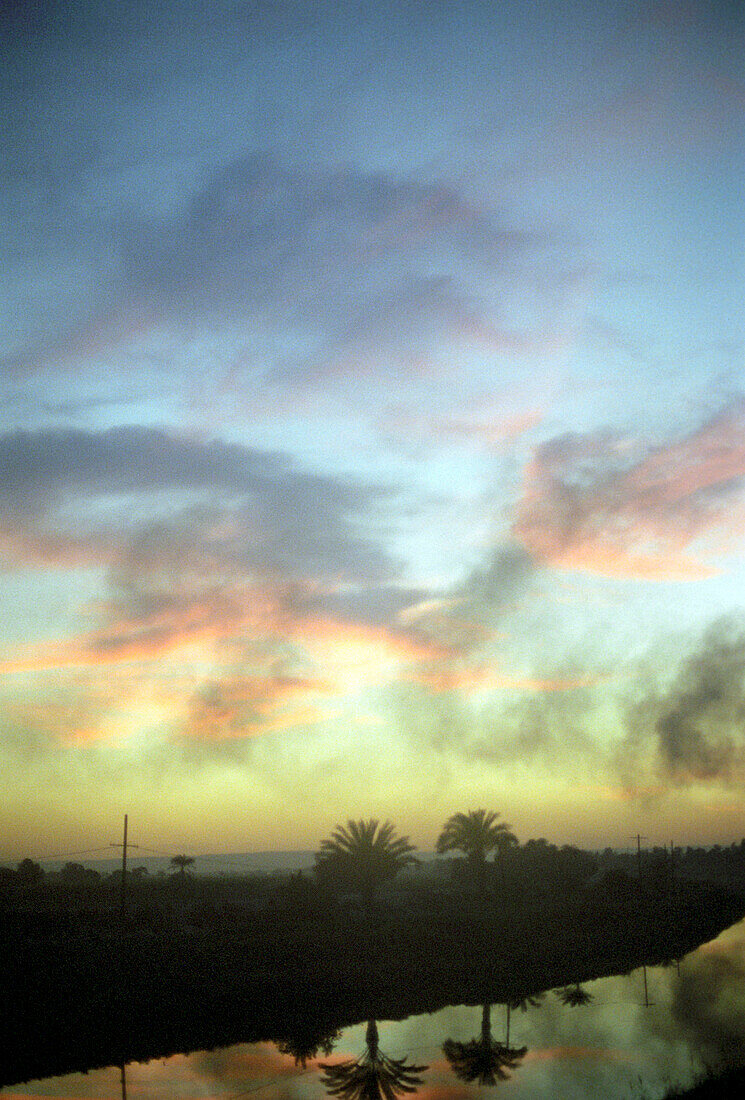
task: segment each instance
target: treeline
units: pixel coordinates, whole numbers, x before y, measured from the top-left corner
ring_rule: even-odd
[[[636,852],[620,852],[607,847],[597,855],[599,867],[606,871],[613,869],[638,877],[640,866],[642,879],[652,886],[670,877],[682,881],[706,881],[722,885],[745,886],[745,838],[728,846],[696,847],[692,846],[670,847],[655,846],[642,850],[639,858]]]
[[[610,901],[637,896],[641,887],[646,895],[663,898],[692,888],[697,880],[745,888],[745,841],[726,848],[668,850],[657,847],[641,853],[641,885],[637,855],[607,849],[596,854],[569,845],[557,846],[541,838],[508,846],[481,863],[463,853],[450,851],[441,859],[417,862],[409,860],[393,875],[376,878],[373,891],[362,881],[360,866],[350,858],[346,867],[333,859],[319,861],[313,870],[295,873],[206,875],[177,865],[169,872],[148,873],[147,868],[135,866],[127,871],[124,903],[128,924],[154,927],[171,918],[199,927],[215,923],[242,924],[258,912],[283,910],[301,917],[371,905],[402,912],[454,912],[482,897],[497,905],[526,907],[582,894]],[[40,864],[26,858],[14,868],[0,868],[0,911],[26,913],[38,923],[45,912],[69,914],[70,919],[120,918],[122,906],[122,870],[104,873],[71,861],[57,871],[44,871]]]

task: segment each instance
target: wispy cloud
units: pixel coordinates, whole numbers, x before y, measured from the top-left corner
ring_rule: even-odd
[[[92,318],[81,306],[81,319],[67,327],[56,323],[50,339],[8,355],[4,369],[15,374],[53,364],[82,365],[126,349],[159,346],[165,333],[178,333],[181,346],[205,330],[230,333],[231,341],[247,341],[249,349],[239,357],[252,376],[292,385],[313,383],[328,377],[415,370],[446,348],[517,355],[556,350],[566,342],[560,302],[562,279],[559,269],[535,322],[517,328],[504,320],[515,286],[527,281],[535,297],[535,284],[522,272],[526,259],[543,255],[549,239],[543,231],[514,226],[489,210],[479,208],[453,184],[421,181],[344,166],[336,169],[289,166],[257,153],[215,168],[204,186],[167,217],[140,216],[95,230],[105,235],[96,247],[113,251],[107,304]]]
[[[525,473],[523,494],[512,530],[535,559],[557,567],[646,580],[694,580],[711,575],[718,568],[710,559],[738,545],[745,487],[745,404],[739,399],[685,437],[655,446],[607,432],[562,435],[539,446]]]

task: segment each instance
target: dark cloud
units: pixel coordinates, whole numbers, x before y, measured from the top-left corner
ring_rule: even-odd
[[[10,541],[15,532],[19,551],[44,535],[43,519],[54,521],[46,532],[51,556],[53,539],[72,545],[86,524],[86,504],[136,494],[145,513],[157,508],[158,497],[168,492],[169,521],[146,521],[136,505],[128,508],[119,529],[131,560],[150,551],[160,558],[185,565],[198,549],[202,562],[288,576],[381,581],[394,575],[395,565],[373,536],[369,515],[386,498],[383,490],[336,478],[319,476],[298,470],[287,456],[217,441],[203,442],[151,428],[123,427],[100,432],[66,430],[10,433],[0,437],[0,498],[4,506],[3,527]],[[110,547],[114,533],[110,522],[105,531],[93,523],[90,535]],[[181,507],[174,506],[173,493],[181,494]],[[70,515],[77,513],[76,527],[71,527]],[[64,508],[64,518],[54,514]]]
[[[63,429],[8,433],[0,438],[0,492],[7,506],[17,506],[29,511],[41,510],[70,495],[99,496],[109,493],[150,492],[162,489],[214,489],[247,492],[267,484],[272,477],[281,477],[286,463],[278,456],[218,442],[201,443],[151,428],[133,426],[115,428],[102,432]]]
[[[636,787],[641,779],[651,778],[667,787],[684,787],[696,784],[740,785],[745,777],[745,624],[740,618],[725,618],[711,625],[696,644],[681,660],[667,686],[660,686],[660,671],[651,678],[638,677],[635,697],[627,709],[628,732],[620,753],[624,780],[630,788]]]
[[[429,260],[450,269],[454,249],[461,260],[484,268],[516,257],[533,241],[525,233],[503,227],[494,217],[469,204],[455,188],[441,183],[423,183],[347,168],[318,170],[284,167],[263,156],[250,156],[218,170],[175,221],[138,225],[126,242],[126,270],[131,286],[189,295],[206,293],[210,298],[238,287],[254,302],[262,302],[299,283],[308,298],[319,301],[327,291],[329,282],[352,272],[381,275],[390,269],[392,259],[408,256],[407,267]],[[283,302],[292,314],[294,302]]]
[[[426,589],[384,585],[359,587],[314,596],[310,593],[304,601],[303,610],[305,614],[320,613],[341,622],[360,623],[371,626],[389,627],[397,624],[407,624],[406,613],[431,597],[431,591]]]

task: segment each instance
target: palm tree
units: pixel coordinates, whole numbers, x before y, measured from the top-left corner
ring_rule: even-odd
[[[415,849],[406,837],[397,837],[392,823],[387,821],[381,825],[375,820],[350,821],[344,826],[337,826],[329,838],[323,841],[316,855],[316,873],[321,876],[327,875],[331,878],[361,892],[367,905],[371,906],[376,891],[381,884],[393,878],[402,868],[415,861],[412,853]]]
[[[485,887],[485,872],[486,858],[489,852],[494,851],[499,855],[517,845],[517,839],[506,823],[497,821],[499,813],[480,809],[462,813],[453,814],[446,822],[436,844],[436,853],[441,854],[451,851],[463,851],[474,870],[475,877],[482,895]]]
[[[527,1051],[527,1047],[511,1048],[494,1040],[491,1035],[490,1005],[484,1003],[482,1011],[481,1037],[465,1043],[448,1039],[443,1045],[442,1049],[456,1076],[464,1082],[488,1086],[494,1086],[497,1082],[508,1079],[510,1072],[516,1069]]]
[[[171,858],[171,864],[174,870],[178,868],[181,878],[184,878],[186,873],[186,867],[194,864],[195,858],[180,854]]]
[[[333,1065],[321,1064],[323,1082],[330,1096],[339,1097],[343,1100],[393,1100],[402,1095],[415,1093],[423,1082],[421,1074],[429,1067],[425,1065],[407,1065],[407,1058],[389,1058],[379,1050],[378,1030],[375,1020],[371,1019],[367,1024],[365,1053],[358,1059],[350,1059]]]
[[[578,983],[554,991],[565,1006],[572,1007],[583,1006],[592,1002],[594,996],[586,990]]]

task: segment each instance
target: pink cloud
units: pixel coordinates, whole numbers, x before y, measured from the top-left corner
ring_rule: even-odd
[[[709,559],[713,548],[722,553],[738,544],[742,528],[732,517],[745,511],[745,403],[740,400],[679,441],[643,449],[634,441],[626,441],[605,433],[563,436],[539,446],[525,473],[523,492],[512,532],[535,558],[562,569],[587,571],[609,576],[662,581],[694,580],[713,575],[719,570]]]

